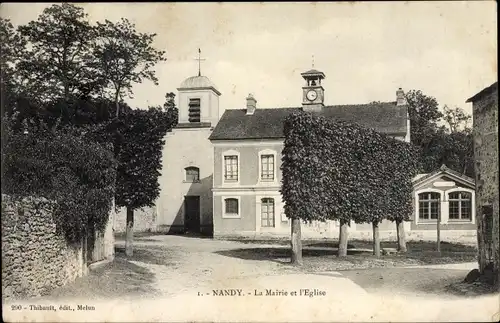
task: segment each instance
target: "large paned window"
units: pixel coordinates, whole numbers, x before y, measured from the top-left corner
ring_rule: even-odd
[[[232,181],[237,182],[238,180],[238,156],[234,155],[230,155],[232,156],[224,156],[224,178],[226,182],[230,182]]]
[[[449,220],[465,220],[470,221],[472,218],[472,204],[471,197],[472,199],[471,193],[462,191],[454,192],[449,193],[448,197],[449,205]]]
[[[274,159],[274,155],[267,154],[265,155],[261,155],[261,180],[264,181],[273,181],[274,179],[274,170],[275,164]]]
[[[419,211],[419,220],[437,220],[440,210],[440,194],[435,192],[423,192],[418,195],[419,199],[418,203]]]
[[[270,198],[263,198],[261,201],[261,227],[275,227],[275,214],[274,199]]]

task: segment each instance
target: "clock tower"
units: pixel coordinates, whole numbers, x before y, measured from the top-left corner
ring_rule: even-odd
[[[302,107],[304,111],[314,112],[315,111],[320,111],[324,104],[324,89],[321,83],[325,77],[324,73],[314,69],[310,70],[300,74],[304,79],[306,81],[306,85],[302,87],[303,91],[303,96]]]

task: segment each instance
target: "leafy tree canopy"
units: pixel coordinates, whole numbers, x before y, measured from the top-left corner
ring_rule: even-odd
[[[389,216],[393,219],[407,218],[412,211],[411,198],[412,187],[411,180],[416,173],[419,165],[414,150],[410,144],[398,141],[377,132],[351,123],[328,119],[308,113],[296,113],[287,118],[284,125],[285,139],[282,168],[283,174],[282,194],[285,201],[285,212],[289,218],[297,218],[307,221],[317,220],[321,221],[330,220],[365,222],[378,222]]]

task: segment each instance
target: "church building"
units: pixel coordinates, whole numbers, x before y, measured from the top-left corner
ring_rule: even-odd
[[[410,124],[404,92],[400,87],[391,101],[349,105],[325,105],[325,88],[323,82],[326,76],[323,72],[313,69],[300,74],[305,84],[296,90],[302,92],[302,105],[295,107],[262,109],[257,106],[257,98],[250,94],[242,103],[243,109],[226,109],[220,118],[219,98],[221,93],[208,77],[199,74],[183,81],[178,88],[179,121],[177,126],[166,135],[163,151],[163,166],[159,180],[161,191],[155,207],[136,210],[134,228],[136,232],[146,231],[166,233],[191,233],[212,235],[216,238],[239,237],[254,238],[278,236],[290,237],[290,222],[284,214],[284,204],[280,192],[282,178],[281,163],[284,140],[283,125],[287,116],[298,111],[314,112],[328,118],[354,122],[405,142],[410,142]],[[404,223],[407,239],[435,239],[436,214],[441,213],[442,239],[475,239],[474,185],[473,180],[456,174],[444,166],[430,174],[421,174],[414,178],[414,213],[411,221]],[[338,238],[340,227],[337,221],[305,223],[302,227],[302,238]],[[348,234],[353,238],[370,239],[372,235],[371,224],[357,224],[352,222]],[[385,219],[379,226],[381,239],[396,239],[396,225]],[[121,211],[115,219],[115,232],[125,232],[125,212]],[[449,186],[440,188],[441,181]]]
[[[213,208],[212,194],[213,178],[213,147],[208,138],[211,134],[219,119],[219,98],[221,94],[209,78],[200,74],[197,76],[189,77],[181,83],[178,89],[178,98],[179,120],[177,126],[167,134],[163,151],[163,165],[159,179],[161,192],[156,204],[158,230],[171,233],[176,232],[211,233]]]

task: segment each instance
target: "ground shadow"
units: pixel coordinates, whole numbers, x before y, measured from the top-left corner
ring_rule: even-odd
[[[290,245],[290,239],[256,239],[234,238],[229,239],[223,239],[226,241],[231,241],[240,243],[245,244],[257,244],[261,245],[266,244],[281,246]],[[327,240],[324,239],[320,240],[302,240],[302,246],[317,247],[334,248],[338,248],[339,244],[338,241],[332,240]],[[347,249],[353,249],[357,247],[353,244],[348,242]],[[366,243],[363,244],[366,245]]]
[[[187,238],[206,239],[213,239],[213,237],[211,233],[200,233],[190,232],[187,232],[183,233],[170,233],[169,235],[177,236],[181,236]]]
[[[174,258],[173,255],[175,251],[167,248],[156,246],[148,246],[147,249],[143,248],[134,248],[132,257],[128,257],[125,253],[125,247],[115,246],[115,258],[122,259],[125,261],[135,261],[144,263],[149,264],[167,266],[176,266],[176,263],[172,259]]]
[[[155,275],[149,270],[145,268],[131,263],[121,258],[116,258],[111,262],[90,272],[86,276],[78,278],[73,282],[49,292],[38,299],[49,300],[53,300],[62,299],[66,300],[73,299],[87,299],[91,300],[106,299],[121,297],[134,297],[148,295],[158,295],[158,290],[154,287]]]
[[[338,249],[339,245],[339,242],[335,241],[331,241],[333,242],[315,242],[307,243],[305,244],[310,247],[314,247],[333,248]],[[348,243],[347,246],[348,249],[355,249],[356,247],[355,245]]]
[[[261,247],[259,248],[245,248],[226,250],[216,251],[215,253],[223,256],[241,259],[250,260],[273,261],[283,263],[283,259],[291,257],[291,248],[275,247]],[[331,248],[310,248],[304,247],[302,250],[302,255],[304,258],[311,257],[334,256],[338,255],[338,250]],[[353,249],[347,251],[348,255],[367,254],[367,252]]]
[[[431,268],[399,268],[374,268],[351,270],[343,270],[338,272],[369,292],[382,292],[410,294],[423,293],[431,295],[449,295],[467,297],[479,296],[496,293],[493,289],[485,289],[478,288],[474,291],[466,290],[462,288],[457,288],[456,284],[462,281],[467,274],[469,270],[463,269]]]

